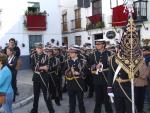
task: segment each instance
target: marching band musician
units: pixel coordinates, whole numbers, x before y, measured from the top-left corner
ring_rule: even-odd
[[[95,94],[96,98],[95,99],[95,104],[94,113],[101,113],[102,104],[104,103],[105,105],[105,109],[106,113],[113,113],[111,103],[109,99],[109,96],[107,94],[107,88],[108,80],[107,76],[108,78],[109,66],[109,57],[111,56],[111,52],[107,50],[106,49],[106,44],[105,40],[98,40],[94,43],[96,44],[96,49],[93,53],[93,54],[90,55],[90,63],[89,61],[91,68],[91,70],[93,75],[93,79]]]
[[[108,94],[109,96],[114,98],[115,107],[116,111],[116,113],[132,113],[132,104],[130,98],[131,100],[131,85],[129,77],[128,79],[128,74],[122,69],[119,71],[118,76],[114,83],[113,82],[113,78],[118,65],[117,64],[115,60],[115,56],[114,55],[111,59],[111,63],[110,74],[108,77],[109,84],[108,85],[108,90],[107,88]],[[122,87],[124,91],[123,92],[121,88]],[[121,87],[120,86],[121,84]]]
[[[136,30],[136,27],[132,18],[133,17],[129,17],[128,23],[126,27],[123,30],[122,36],[118,46],[116,50],[117,50],[115,55],[111,57],[110,62],[110,72],[108,77],[108,81],[109,81],[107,90],[110,97],[110,98],[114,97],[114,101],[116,112],[117,113],[135,113],[136,108],[135,110],[134,95],[134,84],[133,80],[139,76],[139,69],[143,64],[143,57],[140,45],[140,39]]]
[[[76,103],[76,97],[77,97],[79,109],[80,113],[86,113],[83,100],[84,92],[86,91],[85,80],[84,81],[85,77],[85,74],[84,74],[86,70],[86,60],[82,59],[80,59],[78,58],[78,54],[79,50],[76,48],[72,47],[68,50],[69,54],[69,58],[66,60],[64,68],[66,70],[65,73],[65,77],[67,81],[67,89],[69,97],[69,113],[75,113]]]
[[[55,58],[56,57],[58,60],[59,61],[59,64],[57,68],[57,74],[59,78],[59,82],[58,83],[59,85],[58,85],[58,94],[59,94],[59,97],[57,101],[58,101],[58,103],[61,103],[59,101],[62,100],[62,75],[64,74],[62,73],[62,67],[63,67],[63,56],[60,54],[60,48],[56,46],[53,47],[53,53]],[[60,104],[59,104],[60,105]]]
[[[85,80],[88,87],[88,98],[92,98],[93,97],[94,89],[93,78],[93,74],[92,76],[90,65],[88,63],[87,61],[87,63],[88,67],[88,68],[87,72],[88,70],[87,75]],[[89,58],[90,54],[92,54],[92,48],[91,48],[87,46],[84,48],[85,54],[84,53],[86,60],[89,61],[90,60],[90,56]]]
[[[32,69],[34,73],[33,74],[33,79],[32,77],[33,83],[33,88],[34,96],[33,107],[31,111],[31,113],[38,113],[38,105],[40,93],[40,90],[42,90],[45,102],[46,102],[47,107],[49,111],[49,113],[54,113],[54,109],[52,104],[49,92],[48,83],[49,81],[47,72],[48,70],[48,59],[46,54],[44,54],[43,49],[43,44],[39,43],[37,43],[36,46],[36,51],[34,55],[32,55],[31,62]]]
[[[60,80],[59,82],[60,78],[58,74],[58,72],[60,68],[60,63],[59,59],[55,56],[54,55],[53,51],[53,47],[49,48],[47,48],[46,52],[47,50],[48,60],[48,64],[49,68],[48,72],[50,83],[50,85],[51,83],[50,88],[52,91],[50,91],[52,94],[52,99],[54,99],[56,104],[59,106],[60,106],[60,96],[59,98],[60,94],[59,96],[60,88]]]

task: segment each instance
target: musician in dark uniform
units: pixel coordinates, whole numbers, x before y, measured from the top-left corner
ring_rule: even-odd
[[[87,62],[88,68],[87,72],[88,70],[87,75],[85,80],[88,87],[88,98],[92,98],[93,96],[94,90],[93,77],[93,76],[91,72],[91,68],[88,62]],[[91,61],[90,60],[90,54],[92,54],[92,48],[88,47],[89,46],[86,46],[83,51],[85,51],[84,55],[87,61]]]
[[[49,113],[54,113],[54,109],[52,104],[49,92],[48,83],[49,81],[47,72],[48,70],[48,60],[47,55],[44,54],[43,49],[43,45],[41,43],[37,43],[39,44],[36,44],[36,53],[34,55],[33,54],[31,59],[32,68],[34,73],[33,74],[33,90],[34,94],[33,109],[32,108],[31,113],[38,113],[38,105],[40,93],[40,90],[42,90],[45,102],[46,102],[47,107],[49,111]]]
[[[67,59],[66,63],[65,61],[65,65],[64,67],[66,71],[65,70],[65,75],[67,82],[67,89],[69,97],[69,113],[75,113],[76,103],[76,99],[77,97],[79,109],[80,113],[86,113],[83,100],[84,93],[86,90],[85,82],[84,78],[85,80],[86,64],[86,60],[82,59],[80,59],[78,58],[78,54],[79,50],[75,48],[71,47],[69,50],[69,59]]]
[[[107,76],[108,78],[109,66],[109,57],[111,56],[111,52],[107,50],[106,49],[106,42],[103,40],[98,40],[94,43],[96,44],[96,49],[93,53],[93,54],[90,55],[90,62],[89,62],[91,66],[91,70],[93,74],[93,79],[95,94],[96,98],[95,99],[95,104],[94,113],[100,113],[101,111],[102,105],[104,102],[105,108],[105,112],[108,113],[113,113],[111,103],[110,104],[109,96],[107,94],[107,88],[108,80]]]
[[[60,85],[60,81],[59,81],[60,79],[58,73],[59,68],[60,70],[60,63],[59,59],[55,56],[54,56],[53,52],[53,48],[48,48],[45,50],[48,56],[48,63],[49,71],[48,69],[49,80],[50,86],[49,84],[50,91],[52,95],[52,99],[54,99],[56,104],[59,106],[60,106],[60,99],[59,95],[60,97],[59,92],[60,92],[59,89]]]
[[[128,79],[128,75],[122,68],[118,73],[118,75],[114,83],[113,82],[113,78],[118,65],[115,61],[115,57],[116,56],[112,57],[111,62],[111,66],[110,73],[108,79],[109,77],[109,83],[108,87],[107,91],[108,89],[108,94],[113,97],[114,97],[115,106],[116,110],[116,113],[132,113],[132,109],[131,96],[131,83],[129,77]],[[122,86],[123,90],[121,89]],[[121,84],[121,87],[120,86]]]
[[[108,87],[107,92],[108,90],[108,94],[112,99],[114,96],[114,101],[115,105],[116,113],[134,113],[132,112],[135,108],[135,105],[134,105],[131,103],[135,100],[132,100],[134,95],[134,84],[133,79],[139,76],[138,71],[141,65],[142,67],[143,63],[143,59],[142,52],[140,49],[140,39],[136,32],[136,28],[133,22],[133,20],[130,16],[127,26],[124,29],[121,40],[120,39],[119,45],[117,49],[116,53],[110,60],[110,72],[108,78]],[[132,93],[131,90],[131,88],[132,89]],[[132,31],[131,29],[132,27]],[[131,87],[132,84],[132,88]]]

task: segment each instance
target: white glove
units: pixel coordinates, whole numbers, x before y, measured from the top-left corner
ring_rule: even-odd
[[[110,98],[112,103],[114,103],[114,98],[113,100],[114,94],[112,93],[108,93],[108,95]]]
[[[114,94],[112,93],[108,93],[108,96],[113,97],[114,97]]]
[[[77,75],[81,74],[80,73],[76,71],[72,74]]]

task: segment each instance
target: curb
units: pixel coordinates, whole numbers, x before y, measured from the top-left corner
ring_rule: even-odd
[[[15,104],[13,104],[12,109],[16,109],[21,107],[31,102],[32,100],[33,102],[33,98],[34,96],[32,94],[31,96]]]

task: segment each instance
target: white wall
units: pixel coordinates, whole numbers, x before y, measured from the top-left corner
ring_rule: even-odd
[[[58,0],[3,0],[0,5],[0,9],[2,8],[1,18],[1,22],[2,24],[0,27],[0,45],[4,48],[6,43],[7,43],[10,38],[14,38],[18,41],[18,45],[21,49],[21,55],[28,55],[29,53],[29,42],[28,35],[37,35],[39,34],[43,36],[43,40],[44,44],[49,41],[53,38],[58,41],[59,41],[60,45],[62,43],[61,36],[62,38],[61,31],[61,14],[59,4],[60,1]],[[47,16],[47,30],[45,31],[37,31],[31,32],[33,31],[27,31],[24,26],[23,21],[24,23],[24,14],[27,9],[27,3],[28,1],[31,2],[40,2],[40,10],[42,11],[46,10],[49,16]],[[22,43],[25,43],[25,48],[21,47]]]
[[[82,45],[83,45],[85,41],[93,43],[92,42],[94,41],[90,40],[87,40],[87,37],[94,37],[94,34],[100,33],[104,32],[103,38],[107,41],[110,41],[111,44],[114,44],[116,39],[120,39],[121,35],[121,33],[120,34],[115,31],[111,24],[112,22],[112,9],[110,7],[110,0],[102,0],[102,13],[104,17],[103,17],[105,24],[105,29],[104,27],[103,32],[101,29],[97,29],[91,30],[87,32],[87,31],[71,33],[67,34],[63,34],[63,36],[67,36],[69,44],[74,44],[75,42],[75,36],[78,36],[80,34],[82,37]],[[70,20],[73,19],[74,19],[74,8],[71,7],[73,7],[77,4],[75,0],[61,0],[61,5],[62,3],[64,7],[61,9],[67,9],[67,16],[69,28],[70,31],[70,27],[71,23]],[[148,30],[145,30],[143,26],[141,29],[141,38],[150,38],[150,7],[150,0],[148,0],[148,17],[148,21],[144,22],[145,26],[148,27]],[[82,28],[86,28],[86,17],[91,16],[92,14],[92,7],[88,8],[81,8],[81,16],[82,20],[81,25],[82,23]],[[106,36],[107,31],[109,31],[112,30],[116,32],[116,36],[114,39],[108,39]],[[124,4],[123,3],[123,0],[119,0],[118,3],[120,5]],[[112,3],[113,7],[116,7],[116,0],[113,2]],[[121,29],[119,28],[121,27],[117,27],[117,30]],[[122,30],[120,30],[121,31],[122,33]],[[88,33],[89,32],[91,33]],[[92,35],[89,35],[90,34]]]

